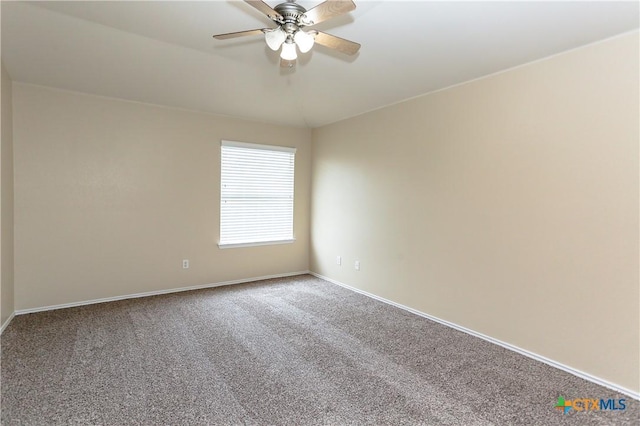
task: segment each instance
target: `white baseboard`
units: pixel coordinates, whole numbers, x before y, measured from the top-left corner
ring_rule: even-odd
[[[0,335],[2,334],[9,324],[14,317],[16,313],[14,312],[12,312],[5,322],[4,322],[0,328]]]
[[[399,308],[428,319],[490,342],[528,357],[564,371],[573,375],[631,397],[640,401],[640,393],[631,390],[592,375],[573,368],[535,353],[529,351],[499,340],[451,322],[444,320],[392,301],[345,284],[311,271],[310,270],[309,274],[329,282]]]
[[[19,315],[81,306],[109,302],[127,299],[138,298],[166,294],[187,291],[224,286],[264,280],[268,279],[288,277],[299,275],[309,274],[309,271],[295,272],[248,278],[193,286],[152,291],[118,296],[74,302],[56,305],[16,310],[14,315]],[[5,323],[8,324],[10,319]]]

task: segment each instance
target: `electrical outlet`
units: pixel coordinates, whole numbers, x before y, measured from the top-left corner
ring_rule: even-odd
[[[341,256],[337,256],[336,261],[337,265],[341,265],[342,264],[342,260]]]
[[[360,269],[360,261],[355,261],[354,265],[355,269],[355,270],[359,271]]]
[[[189,261],[188,259],[184,259],[182,262],[182,268],[184,269],[188,269],[189,267]]]

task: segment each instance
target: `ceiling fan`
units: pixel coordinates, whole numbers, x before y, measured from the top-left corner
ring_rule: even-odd
[[[297,48],[302,53],[308,52],[315,43],[337,50],[348,55],[354,55],[360,49],[360,44],[335,36],[315,30],[304,31],[303,29],[354,10],[356,6],[352,0],[326,0],[308,11],[294,0],[290,0],[272,7],[260,0],[243,0],[264,14],[278,25],[276,28],[266,28],[214,35],[214,38],[222,40],[244,36],[264,34],[268,47],[275,51],[281,49],[281,67],[293,67],[297,58]]]

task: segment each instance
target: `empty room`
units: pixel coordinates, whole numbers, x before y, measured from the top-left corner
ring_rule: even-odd
[[[1,45],[0,423],[4,425],[616,425],[638,425],[640,409],[640,1],[468,1],[233,0],[220,1],[0,1]]]

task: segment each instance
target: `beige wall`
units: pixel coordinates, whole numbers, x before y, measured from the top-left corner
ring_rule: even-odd
[[[15,197],[15,309],[26,309],[152,291],[308,270],[309,241],[310,131],[252,122],[14,83]],[[220,250],[216,245],[219,237],[220,139],[298,147],[296,163],[294,230],[297,241],[292,244]],[[182,270],[182,259],[190,259],[190,269]]]
[[[541,61],[314,130],[312,140],[312,233],[311,270],[328,277],[482,333],[638,392],[639,387],[639,199],[638,32]],[[354,271],[353,261],[361,260],[361,272]],[[336,265],[337,255],[343,256],[343,266]]]
[[[0,166],[1,183],[0,194],[1,201],[0,220],[1,224],[0,239],[0,256],[1,262],[0,281],[0,325],[4,324],[14,311],[14,237],[13,214],[14,205],[13,168],[12,99],[12,82],[3,64],[1,64],[1,135]]]

